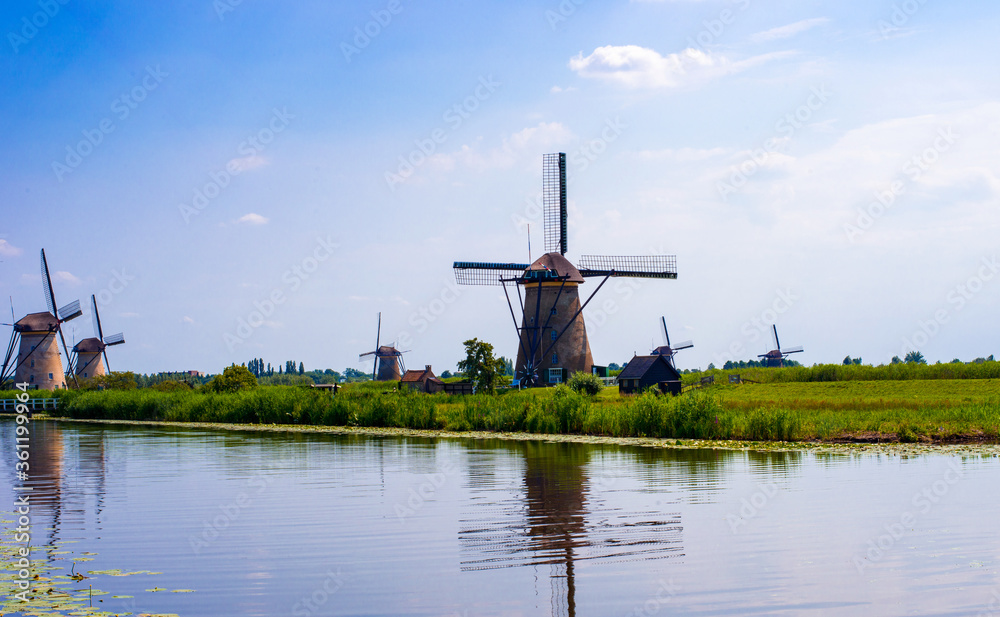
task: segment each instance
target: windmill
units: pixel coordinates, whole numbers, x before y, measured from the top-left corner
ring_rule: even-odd
[[[665,317],[661,316],[661,321],[665,345],[656,348],[650,353],[653,355],[661,355],[665,356],[672,367],[676,369],[674,357],[677,352],[684,349],[692,348],[694,345],[691,340],[684,341],[675,345],[671,345],[670,339],[665,320]]]
[[[772,324],[775,348],[765,354],[758,355],[762,360],[763,365],[767,367],[783,367],[783,362],[788,355],[795,353],[804,352],[803,346],[798,346],[786,349],[781,348],[776,328],[776,325]]]
[[[51,390],[67,386],[55,337],[57,332],[69,364],[69,373],[76,384],[76,377],[72,370],[72,363],[62,330],[62,324],[83,314],[78,299],[56,310],[56,303],[44,249],[41,249],[41,271],[44,295],[48,311],[28,314],[13,324],[13,331],[0,374],[0,384],[13,375],[15,383],[28,383],[30,387]],[[17,360],[13,362],[13,352],[17,348]]]
[[[566,260],[567,243],[566,155],[562,153],[543,154],[543,217],[545,254],[530,264],[490,262],[454,262],[456,282],[465,285],[502,285],[519,338],[515,377],[522,386],[535,386],[562,382],[572,372],[592,370],[593,362],[582,311],[610,277],[630,277],[676,279],[676,258],[672,256],[581,256],[578,267]],[[601,277],[601,283],[581,305],[578,286],[590,277]],[[522,317],[519,326],[507,285],[514,284]]]
[[[402,354],[407,352],[401,352],[393,346],[380,346],[380,331],[381,313],[379,313],[377,334],[375,350],[368,352],[359,355],[359,360],[370,355],[374,355],[373,366],[373,380],[380,381],[400,381],[405,370],[405,365],[403,361]]]
[[[75,368],[75,374],[86,379],[111,372],[106,352],[108,346],[123,344],[125,341],[123,333],[116,334],[104,337],[95,295],[92,295],[92,314],[95,337],[87,338],[74,345],[72,350],[75,355],[75,360],[72,364]],[[102,354],[104,358],[104,363],[99,362]]]

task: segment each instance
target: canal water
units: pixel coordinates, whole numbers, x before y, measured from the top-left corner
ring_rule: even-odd
[[[225,615],[477,616],[482,615],[1000,615],[1000,460],[990,455],[934,453],[917,456],[631,447],[538,441],[468,440],[209,430],[36,422],[31,442],[32,530],[35,543],[61,546],[44,554],[51,565],[81,573],[114,569],[156,572],[124,577],[92,575],[76,586],[103,589],[99,607],[112,613],[176,613],[182,617]],[[5,486],[16,486],[13,421],[0,421],[4,460],[0,475]],[[12,491],[5,491],[0,510],[13,509]]]

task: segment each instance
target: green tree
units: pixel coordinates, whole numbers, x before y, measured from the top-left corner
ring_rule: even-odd
[[[135,374],[130,371],[121,372],[113,371],[107,374],[97,375],[84,381],[81,385],[81,389],[88,390],[133,390],[138,388],[138,383]]]
[[[299,375],[303,375],[305,371],[304,370],[304,366],[303,362],[300,361],[298,369],[298,373]]]
[[[891,364],[900,364],[903,362],[898,356],[894,356],[891,360]]]
[[[907,353],[904,359],[904,362],[910,364],[928,364],[921,352],[917,351],[912,351]]]
[[[464,342],[466,353],[466,358],[458,363],[458,367],[473,384],[477,392],[486,393],[494,393],[497,384],[507,368],[502,360],[493,356],[493,346],[489,343],[474,338]]]
[[[211,389],[216,392],[233,392],[245,389],[252,389],[257,387],[258,383],[257,379],[246,367],[233,365],[224,369],[222,374],[215,377],[210,384]]]

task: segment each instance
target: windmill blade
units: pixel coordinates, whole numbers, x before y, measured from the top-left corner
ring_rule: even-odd
[[[111,372],[110,366],[105,348],[102,352],[104,359],[106,370],[106,371],[109,375]],[[121,341],[124,342],[124,340]]]
[[[79,300],[74,300],[74,301],[58,309],[57,318],[62,322],[67,322],[82,315],[82,311]]]
[[[41,249],[41,274],[45,299],[48,310],[52,315],[56,316],[56,305],[51,282],[44,249]]]
[[[106,346],[112,346],[121,344],[125,343],[125,339],[123,333],[118,333],[113,335],[103,338],[103,341]]]
[[[102,329],[95,295],[92,295],[92,316],[94,331],[97,337],[102,340],[104,339],[103,333]]]
[[[795,353],[803,352],[804,348],[801,346],[798,346],[787,349],[780,349],[780,353],[784,355]]]
[[[379,311],[378,315],[378,319],[377,334],[375,350],[375,357],[373,361],[373,381],[377,380],[377,374],[378,352],[380,348],[380,330],[381,314]]]
[[[543,155],[543,209],[544,239],[545,253],[558,252],[564,255],[567,251],[567,204],[566,181],[566,153],[552,153]]]
[[[674,351],[677,351],[694,347],[693,341],[688,340],[680,343],[670,348]]]
[[[580,258],[578,268],[583,277],[605,276],[673,279],[677,279],[676,257],[660,255],[648,256],[599,256],[585,255]]]
[[[369,355],[375,354],[378,352],[374,351],[370,351],[372,352],[367,352],[359,355],[359,360]]]
[[[668,332],[664,316],[661,316],[661,321],[663,333],[665,341],[665,345],[669,347],[670,345],[670,341]]]
[[[777,332],[776,325],[772,323],[772,327],[775,341],[775,347],[776,351],[781,349],[780,342],[778,338],[778,334]]]
[[[457,283],[463,285],[502,285],[501,279],[512,277],[513,273],[522,273],[529,268],[530,264],[487,262],[454,262],[453,266]]]

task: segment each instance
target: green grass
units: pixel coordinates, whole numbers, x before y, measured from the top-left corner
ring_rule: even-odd
[[[778,378],[769,383],[713,386],[677,397],[649,394],[621,397],[616,388],[606,388],[593,397],[576,393],[565,387],[507,392],[497,395],[450,396],[414,393],[393,383],[368,382],[348,385],[334,398],[324,392],[293,386],[263,386],[247,391],[219,395],[206,390],[159,392],[149,389],[126,391],[61,392],[61,414],[76,418],[256,424],[295,424],[544,433],[566,433],[616,436],[757,440],[831,440],[857,438],[893,441],[954,441],[965,439],[1000,441],[1000,379],[939,379],[812,381],[782,381]]]

